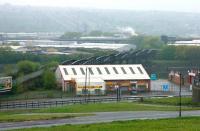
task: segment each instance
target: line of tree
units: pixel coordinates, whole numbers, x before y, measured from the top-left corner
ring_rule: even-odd
[[[166,46],[162,48],[158,57],[158,59],[169,60],[181,60],[194,61],[198,62],[200,58],[200,47],[194,46]]]
[[[11,51],[9,48],[0,48],[0,64],[15,64],[20,61],[27,60],[35,62],[44,63],[42,64],[47,63],[53,61],[55,61],[60,62],[65,61],[69,59],[79,59],[85,57],[87,57],[87,55],[80,54],[64,55],[52,55],[40,54],[24,53]]]
[[[165,45],[164,43],[159,36],[147,36],[142,35],[138,36],[135,36],[131,37],[129,41],[130,41],[131,44],[134,44],[138,47],[136,48],[143,49],[153,49],[151,48],[156,49],[160,49]]]
[[[56,61],[56,62],[60,63],[67,60],[74,59],[76,59],[75,60],[89,57],[93,56],[97,56],[110,54],[114,52],[115,51],[110,50],[100,49],[96,49],[78,48],[76,50],[84,53],[77,54],[79,53],[68,55],[53,55],[41,54],[23,53],[19,52],[11,51],[11,49],[7,48],[0,48],[0,64],[15,64],[20,61],[26,60],[36,62],[43,64],[48,63],[52,61]]]
[[[66,32],[59,38],[62,39],[79,39],[80,37],[89,36],[95,37],[106,36],[111,36],[109,37],[114,36],[115,33],[111,32],[104,32],[100,30],[91,30],[93,31],[83,33],[81,32]]]
[[[13,86],[12,93],[21,93],[29,90],[46,89],[56,89],[57,87],[55,75],[54,70],[51,70],[58,66],[58,63],[53,61],[47,64],[41,68],[40,64],[39,63],[25,60],[26,61],[21,61],[17,63],[17,66],[18,70],[16,74],[14,75],[16,75],[14,80],[15,82]],[[26,83],[20,83],[18,80],[17,82],[17,78],[23,78],[27,75],[36,71],[37,71],[41,70],[43,74],[38,77],[25,82]]]

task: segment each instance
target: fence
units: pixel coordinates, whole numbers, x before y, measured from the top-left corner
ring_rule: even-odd
[[[53,107],[68,105],[77,104],[95,103],[109,102],[118,101],[137,101],[141,100],[142,101],[144,97],[123,97],[121,98],[112,97],[108,98],[90,98],[85,99],[85,98],[80,99],[62,100],[44,101],[31,101],[13,102],[6,102],[0,103],[0,109],[32,109],[42,108]],[[151,98],[154,97],[168,97],[166,96],[151,96]]]

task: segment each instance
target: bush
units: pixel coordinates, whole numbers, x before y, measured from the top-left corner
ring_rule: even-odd
[[[43,78],[44,87],[47,89],[52,89],[56,87],[56,80],[54,72],[53,72],[48,69],[44,71]]]
[[[25,74],[33,72],[39,69],[40,65],[40,64],[35,62],[24,60],[26,61],[21,61],[17,63],[18,71],[19,72]]]
[[[54,97],[53,92],[49,92],[47,95],[47,98],[53,98]]]

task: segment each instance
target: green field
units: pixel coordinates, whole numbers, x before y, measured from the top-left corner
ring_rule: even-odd
[[[22,109],[14,110],[0,111],[0,115],[5,115],[5,114],[9,115],[12,114],[31,113],[81,113],[100,112],[104,112],[123,111],[175,111],[179,109],[179,107],[178,106],[168,105],[149,104],[145,104],[136,102],[111,102],[109,103],[104,103],[86,104],[82,104],[70,105],[59,107],[55,107],[39,109]],[[182,110],[199,110],[200,108],[200,107],[189,107],[183,106]]]
[[[179,97],[171,97],[167,98],[158,98],[160,99],[156,98],[148,99],[150,98],[146,99],[144,99],[144,103],[152,104],[167,105],[171,105],[178,106],[180,102],[179,101]],[[190,97],[182,97],[181,100],[181,104],[184,106],[199,106],[200,108],[200,103],[198,103],[192,102],[192,98]]]
[[[121,102],[117,103],[105,103],[87,104],[81,104],[65,106],[63,107],[51,108],[36,110],[33,112],[37,112],[54,113],[80,113],[97,112],[104,112],[121,111],[175,111],[179,109],[177,106],[163,105],[158,105],[146,104],[134,102]],[[200,109],[200,107],[184,107],[181,109],[186,110],[196,110]]]
[[[22,113],[20,114],[1,114],[0,117],[0,123],[5,122],[14,122],[29,121],[44,120],[57,119],[68,118],[77,117],[90,115],[92,114],[72,114],[66,113],[68,114],[62,113],[33,113],[27,114],[29,113],[22,114]]]
[[[174,118],[168,119],[148,120],[140,120],[126,121],[122,121],[107,123],[96,124],[78,125],[72,125],[56,126],[45,128],[40,128],[20,129],[15,131],[139,131],[137,130],[146,131],[196,131],[200,129],[200,117],[189,117],[187,118]]]

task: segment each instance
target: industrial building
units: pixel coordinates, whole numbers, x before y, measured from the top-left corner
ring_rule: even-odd
[[[189,40],[185,41],[176,41],[172,43],[167,44],[169,45],[180,46],[200,46],[200,40]]]
[[[72,92],[78,95],[88,94],[93,95],[104,95],[115,92],[116,92],[117,87],[121,92],[130,93],[133,91],[150,91],[150,78],[143,66],[140,64],[128,64],[124,65],[59,65],[56,71],[56,77],[58,85],[62,88],[63,92]]]

